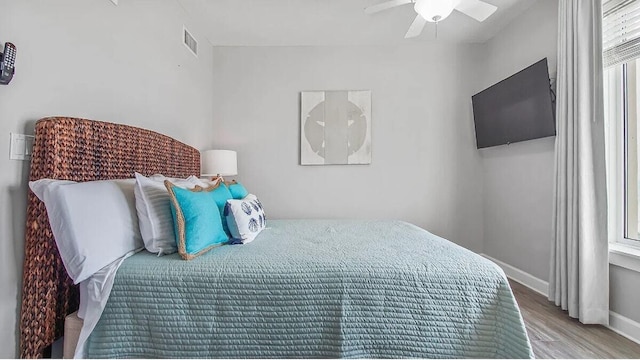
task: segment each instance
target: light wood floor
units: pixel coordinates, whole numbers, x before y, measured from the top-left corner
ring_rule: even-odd
[[[578,321],[569,317],[567,313],[561,310],[543,296],[516,282],[510,281],[511,286],[520,308],[536,358],[640,358],[640,345],[600,325],[583,325]]]

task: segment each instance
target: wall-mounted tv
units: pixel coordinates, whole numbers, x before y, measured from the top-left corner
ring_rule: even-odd
[[[555,118],[555,112],[549,76],[547,59],[545,58],[536,63],[471,97],[472,98],[477,147],[478,149],[517,142],[556,135]]]

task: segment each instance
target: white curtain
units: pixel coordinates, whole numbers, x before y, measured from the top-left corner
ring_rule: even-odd
[[[557,81],[555,188],[553,219],[554,231],[549,288],[549,299],[585,324],[608,324],[609,297],[606,184],[604,134],[602,30],[602,0],[559,0],[558,74]]]

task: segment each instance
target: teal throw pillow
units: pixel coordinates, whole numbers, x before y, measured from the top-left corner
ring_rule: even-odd
[[[229,190],[232,196],[232,198],[238,200],[243,199],[249,194],[245,187],[241,184],[235,181],[231,181],[233,182],[227,184]]]
[[[220,183],[215,184],[208,188],[205,188],[204,191],[209,191],[211,192],[217,207],[220,219],[222,223],[223,228],[228,237],[230,233],[225,217],[223,215],[227,200],[233,199],[232,195],[229,189],[223,183],[219,182]]]
[[[216,200],[217,196],[214,188],[204,189],[200,186],[193,189],[183,189],[172,184],[169,180],[165,180],[165,184],[170,196],[171,208],[179,253],[184,259],[189,260],[204,253],[213,248],[227,243],[230,239],[224,230]]]

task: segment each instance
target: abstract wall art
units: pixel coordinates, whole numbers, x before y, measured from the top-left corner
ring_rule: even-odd
[[[371,164],[371,91],[365,90],[355,91],[305,91],[301,93],[301,122],[300,157],[301,165],[365,164]]]

